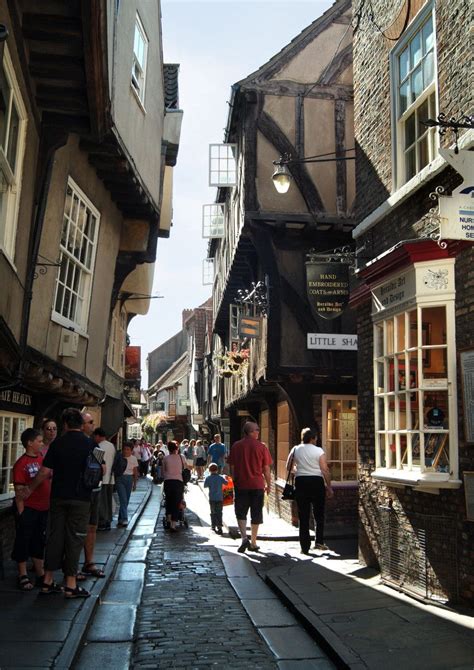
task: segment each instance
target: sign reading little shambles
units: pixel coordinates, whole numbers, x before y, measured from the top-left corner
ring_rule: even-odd
[[[314,349],[337,350],[357,350],[358,340],[356,334],[336,334],[314,333],[307,333],[307,349]]]
[[[334,319],[341,315],[349,300],[349,264],[341,262],[320,262],[311,260],[306,262],[307,294],[311,309],[314,315],[327,319]]]

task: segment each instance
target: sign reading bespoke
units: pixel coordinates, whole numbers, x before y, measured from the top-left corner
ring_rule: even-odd
[[[338,334],[316,333],[307,333],[307,349],[314,349],[337,350],[357,350],[358,346],[358,338],[356,334]]]
[[[321,317],[325,319],[334,319],[341,315],[349,300],[349,264],[342,262],[320,262],[311,260],[306,262],[307,295],[313,314]]]

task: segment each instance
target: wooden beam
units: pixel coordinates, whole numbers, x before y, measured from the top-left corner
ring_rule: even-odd
[[[84,87],[86,82],[83,60],[79,57],[65,56],[58,57],[58,55],[33,51],[34,52],[30,52],[29,69],[32,75],[36,78],[52,79],[70,81],[74,82],[78,85]]]
[[[94,135],[98,140],[102,139],[111,124],[107,56],[107,9],[104,0],[88,0],[81,3],[84,46],[84,55],[91,128]]]
[[[48,15],[27,12],[23,14],[22,24],[24,36],[28,39],[31,38],[40,41],[56,42],[71,41],[82,42],[82,26],[79,17],[67,17],[54,14]]]
[[[316,186],[310,177],[304,164],[300,163],[290,163],[288,167],[303,198],[310,212],[317,213],[324,211],[324,206]],[[266,112],[262,112],[258,121],[258,128],[264,136],[275,148],[282,155],[287,154],[297,158],[298,156],[296,149],[282,130],[270,115]]]

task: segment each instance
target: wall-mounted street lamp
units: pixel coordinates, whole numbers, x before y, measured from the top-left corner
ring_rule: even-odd
[[[454,117],[448,118],[444,113],[440,113],[436,119],[427,119],[421,123],[428,127],[439,127],[439,135],[445,135],[448,130],[451,130],[455,136],[455,154],[459,153],[458,142],[458,134],[461,129],[474,129],[474,116],[468,116],[461,114],[458,120]]]
[[[291,184],[292,175],[290,170],[291,165],[307,163],[317,163],[341,161],[354,160],[356,156],[340,156],[335,154],[354,152],[356,148],[351,148],[336,152],[330,152],[313,156],[298,158],[293,158],[287,154],[282,155],[278,160],[272,161],[276,168],[272,176],[273,183],[278,193],[284,194],[288,191]]]

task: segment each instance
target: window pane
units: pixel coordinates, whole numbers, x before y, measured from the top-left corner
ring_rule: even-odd
[[[339,463],[331,463],[330,465],[331,479],[334,481],[341,481],[341,464]]]
[[[419,163],[418,169],[420,170],[424,167],[429,163],[429,152],[428,135],[426,135],[419,141],[418,145]]]
[[[446,311],[445,306],[423,308],[421,313],[424,335],[422,344],[427,345],[442,345],[446,344]]]
[[[415,141],[415,113],[412,113],[407,119],[405,123],[405,149],[409,148]]]
[[[409,313],[409,322],[410,326],[409,337],[409,347],[412,348],[417,346],[417,312],[418,311],[414,310]]]
[[[417,122],[416,135],[419,139],[423,134],[427,132],[427,127],[422,123],[429,118],[429,110],[428,106],[429,102],[427,98],[419,107],[417,111]]]
[[[434,44],[434,40],[433,29],[432,18],[430,18],[423,27],[422,31],[423,53],[426,54],[433,48]]]
[[[410,86],[410,81],[409,79],[400,86],[400,115],[402,115],[406,110],[409,104]]]
[[[394,351],[394,327],[393,320],[391,319],[386,322],[386,354],[392,354]]]
[[[423,65],[423,85],[425,89],[433,80],[434,78],[434,57],[433,52],[430,52],[424,60]]]
[[[352,481],[357,480],[357,463],[348,463],[344,462],[343,467],[343,481]]]
[[[397,331],[397,339],[396,350],[400,352],[405,349],[405,315],[404,313],[396,317]]]
[[[411,102],[414,102],[418,96],[422,94],[423,88],[423,77],[422,68],[420,65],[413,73],[411,79],[412,85]]]
[[[421,34],[419,31],[414,37],[410,44],[411,64],[412,68],[416,67],[422,57]]]
[[[2,147],[5,147],[8,110],[11,91],[3,69],[0,70],[0,143]]]
[[[20,118],[16,107],[14,103],[12,103],[12,107],[8,140],[7,155],[7,160],[14,174],[16,169],[17,151],[19,134]]]
[[[399,58],[399,79],[401,83],[407,76],[409,71],[409,48],[407,47],[401,54]]]
[[[414,148],[408,151],[405,156],[405,160],[406,180],[408,180],[416,174],[416,161],[415,150]]]
[[[375,327],[374,343],[375,349],[375,357],[383,356],[383,324],[377,324]]]

